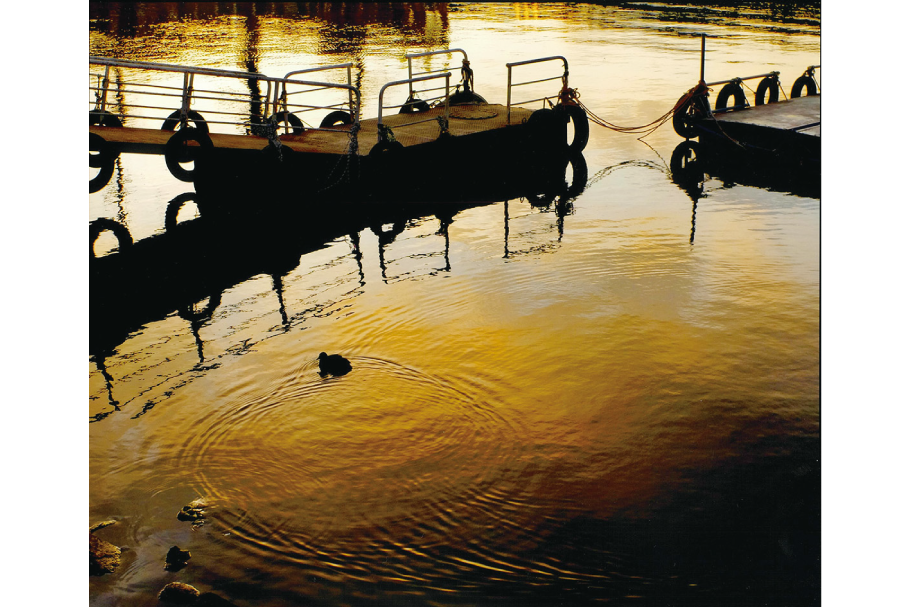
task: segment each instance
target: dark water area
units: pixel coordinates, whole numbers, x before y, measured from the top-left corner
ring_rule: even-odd
[[[671,169],[684,141],[667,124],[643,139],[593,126],[582,154],[534,169],[465,174],[459,161],[438,168],[438,190],[411,192],[403,181],[400,196],[374,205],[307,204],[306,184],[283,189],[265,179],[256,193],[220,194],[211,214],[192,185],[173,178],[159,155],[122,153],[107,184],[89,196],[89,221],[113,220],[130,230],[129,248],[107,231],[97,238],[89,266],[89,522],[117,520],[96,534],[124,550],[116,571],[89,579],[91,605],[158,605],[157,592],[170,581],[184,582],[243,606],[311,605],[815,605],[821,603],[820,178],[817,164],[797,171],[700,149],[698,170]],[[363,118],[374,118],[381,85],[407,77],[406,53],[461,48],[469,53],[476,90],[492,103],[506,103],[506,63],[554,55],[566,56],[572,86],[589,109],[616,124],[643,125],[664,114],[699,77],[701,32],[707,33],[707,81],[779,71],[785,87],[821,58],[819,3],[743,3],[695,7],[670,3],[565,4],[93,3],[89,4],[89,55],[284,75],[291,70],[350,61],[364,99]],[[344,354],[354,369],[337,378],[318,373],[321,351]],[[193,553],[186,568],[165,571],[163,558],[173,544]],[[202,523],[177,520],[182,507],[201,497],[208,504]],[[238,90],[253,114],[260,91],[242,84]],[[138,76],[123,69],[113,79],[121,84]],[[126,108],[132,100],[124,93],[111,103]]]

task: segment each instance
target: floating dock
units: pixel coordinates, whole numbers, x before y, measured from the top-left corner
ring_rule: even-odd
[[[780,98],[783,92],[778,71],[705,83],[705,35],[702,35],[702,62],[699,83],[680,98],[674,109],[673,126],[679,135],[688,139],[698,138],[699,142],[749,153],[763,161],[781,162],[798,166],[818,164],[821,158],[821,96],[816,74],[821,65],[810,66],[795,80],[788,97]],[[751,80],[758,80],[754,95],[754,105],[748,102],[745,82]],[[713,110],[709,100],[713,87],[719,87]]]
[[[706,143],[729,144],[776,157],[784,161],[789,159],[809,163],[819,163],[821,156],[821,95],[813,95],[717,114],[701,119],[696,125],[699,141]]]
[[[473,74],[466,53],[459,48],[408,55],[408,78],[387,83],[379,91],[377,118],[362,119],[360,90],[352,84],[351,63],[297,70],[277,78],[262,74],[90,57],[90,166],[100,169],[90,180],[90,192],[98,191],[109,181],[115,158],[122,153],[161,154],[173,176],[183,181],[193,182],[209,207],[214,199],[262,194],[263,188],[294,195],[298,204],[332,195],[336,199],[381,199],[446,186],[446,179],[498,180],[503,172],[530,170],[557,155],[566,165],[571,154],[580,153],[587,140],[587,116],[568,96],[568,63],[564,57],[556,56],[509,63],[505,105],[489,103],[473,90]],[[418,73],[412,68],[415,58],[425,67],[431,55],[460,56],[461,82],[452,88],[450,66]],[[513,80],[513,68],[560,65],[561,72],[524,81]],[[514,94],[523,86],[539,87],[519,101]],[[575,122],[576,139],[567,142],[567,124]],[[403,96],[403,103],[389,103],[391,95]],[[325,81],[309,80],[316,71]],[[536,93],[542,83],[549,89]]]
[[[451,136],[463,137],[525,123],[533,112],[525,108],[510,108],[497,104],[454,106],[450,108],[448,114],[448,131]],[[115,152],[164,155],[168,141],[175,134],[171,131],[124,127],[118,128],[90,125],[89,132],[103,137]],[[292,133],[278,135],[281,144],[292,152],[343,155],[349,152],[351,125],[345,125],[310,131],[297,135]],[[396,136],[396,140],[405,148],[436,141],[440,134],[438,119],[445,118],[445,109],[440,107],[427,110],[420,116],[429,120],[414,124],[411,114],[397,114],[383,119],[383,125],[392,129],[408,127],[407,132]],[[270,139],[265,136],[218,133],[208,133],[215,149],[260,152],[270,145]],[[378,140],[379,121],[375,118],[361,121],[356,136],[358,141],[354,153],[366,157]]]

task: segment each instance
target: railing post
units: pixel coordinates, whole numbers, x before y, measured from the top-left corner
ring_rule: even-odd
[[[507,124],[511,124],[511,97],[512,67],[507,65],[507,71],[508,75],[507,80]]]
[[[103,111],[106,109],[106,98],[110,83],[109,75],[111,66],[105,66],[105,72],[102,83],[102,87],[100,105],[100,110]]]
[[[444,112],[445,122],[448,126],[449,115],[449,111],[450,107],[449,102],[450,75],[449,73],[448,73],[445,74],[446,82],[446,92]]]
[[[352,120],[357,119],[357,115],[354,113],[354,109],[353,90],[348,88],[349,100],[349,109],[351,114]],[[347,68],[347,83],[349,87],[353,86],[352,83],[352,77],[351,68],[349,65]]]
[[[187,127],[187,116],[190,108],[193,83],[193,72],[185,72],[184,75],[183,96],[181,104],[181,127]]]
[[[408,55],[408,78],[410,82],[413,78],[412,63],[412,58]],[[413,89],[413,83],[409,82],[409,99],[412,99],[414,94]]]
[[[705,82],[705,68],[706,46],[706,34],[702,33],[701,57],[701,61],[700,82]]]

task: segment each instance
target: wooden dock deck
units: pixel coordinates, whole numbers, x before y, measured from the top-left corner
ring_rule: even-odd
[[[821,95],[812,95],[728,112],[716,113],[712,117],[701,119],[697,125],[699,137],[719,142],[732,140],[744,147],[789,157],[796,157],[811,161],[819,161],[821,150]]]
[[[508,107],[497,104],[452,105],[449,111],[448,132],[457,137],[487,132],[521,124],[528,119],[533,111],[519,107],[512,107],[510,120]],[[435,141],[439,138],[441,130],[438,118],[444,117],[444,107],[437,107],[424,112],[409,114],[392,114],[383,117],[383,125],[392,128],[395,139],[406,148]],[[163,154],[168,140],[174,135],[171,131],[143,128],[90,126],[90,132],[98,134],[119,151],[134,153]],[[349,152],[351,125],[346,125],[324,130],[307,130],[301,135],[281,134],[279,138],[283,145],[296,152],[333,155],[343,155]],[[270,143],[267,137],[239,134],[209,133],[215,149],[260,151]],[[366,156],[377,143],[378,118],[361,120],[358,135],[358,156]]]
[[[725,126],[729,123],[736,123],[752,125],[761,128],[783,129],[796,132],[815,137],[821,137],[821,95],[812,95],[748,108],[736,111],[715,114],[716,120]]]

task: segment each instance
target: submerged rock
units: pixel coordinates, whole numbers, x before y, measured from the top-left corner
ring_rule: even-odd
[[[90,526],[90,533],[93,533],[98,530],[112,525],[116,524],[117,521],[113,520],[105,520],[107,521],[102,521],[94,524]]]
[[[113,572],[120,563],[121,552],[120,548],[98,538],[90,533],[89,539],[90,557],[90,575],[100,575]]]
[[[191,557],[191,552],[181,549],[177,546],[173,546],[168,552],[166,556],[166,562],[165,569],[172,571],[176,571],[184,568]]]
[[[192,522],[203,521],[205,510],[208,506],[207,502],[202,498],[198,498],[182,508],[180,512],[177,513],[177,518],[182,521],[194,521]]]
[[[183,605],[187,605],[195,603],[200,594],[198,590],[192,586],[184,583],[176,582],[171,582],[164,587],[160,592],[158,596],[159,601],[175,604]]]

